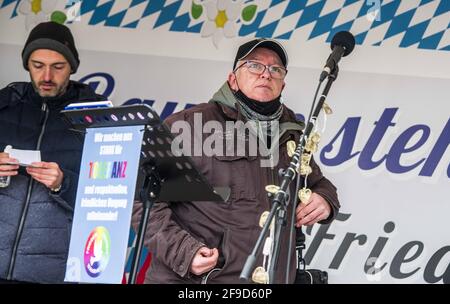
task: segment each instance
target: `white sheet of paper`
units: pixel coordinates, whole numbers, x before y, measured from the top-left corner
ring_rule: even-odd
[[[32,164],[30,163],[36,162],[40,162],[41,160],[41,156],[40,151],[32,150],[31,150],[10,149],[9,152],[10,157],[13,158],[17,159],[19,161],[19,165],[24,166],[28,166]]]

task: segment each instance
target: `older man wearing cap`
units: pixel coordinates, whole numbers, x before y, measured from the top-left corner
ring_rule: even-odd
[[[66,26],[52,22],[45,22],[37,25],[30,33],[22,53],[23,67],[29,71],[31,82],[15,82],[0,90],[0,151],[4,151],[7,146],[17,149],[32,150],[40,150],[42,160],[26,167],[18,165],[18,160],[10,157],[8,153],[0,153],[0,177],[7,178],[9,182],[0,184],[0,281],[7,282],[62,283],[64,279],[73,212],[83,143],[83,134],[73,132],[60,113],[68,103],[105,100],[86,85],[70,80],[70,75],[76,72],[80,63],[72,34]]]
[[[210,134],[201,134],[202,130],[195,129],[195,122],[200,117],[203,123],[214,122],[220,127],[210,131],[223,140],[226,152],[193,157],[195,164],[213,186],[225,186],[232,190],[227,202],[159,202],[152,209],[146,236],[146,245],[152,254],[152,262],[146,276],[146,283],[237,283],[246,259],[252,250],[261,231],[260,222],[261,215],[272,207],[265,186],[280,184],[279,169],[287,167],[290,161],[285,144],[291,140],[298,141],[303,125],[297,121],[294,113],[280,102],[287,72],[288,58],[286,51],[278,41],[266,39],[254,39],[240,46],[227,80],[209,102],[172,115],[165,122],[179,132],[177,122],[184,122],[194,127],[193,134],[204,141]],[[296,209],[296,226],[311,225],[317,222],[328,223],[336,216],[339,206],[336,189],[322,174],[313,159],[310,164],[312,169],[308,182],[313,193],[307,206],[301,205]],[[279,161],[269,166],[261,166],[264,155],[241,154],[237,152],[241,145],[235,144],[234,131],[224,127],[231,124],[238,127],[239,123],[254,122],[257,136],[264,138],[258,145],[264,145],[273,153],[278,153]],[[274,282],[285,283],[286,268],[290,269],[289,283],[294,282],[295,270],[295,237],[292,238],[293,246],[288,253],[289,234],[287,228],[282,235],[279,259]],[[133,221],[136,228],[142,211],[141,204],[135,204]],[[241,144],[247,146],[252,138],[247,131]],[[255,266],[264,265],[264,258],[260,255]],[[287,256],[291,254],[291,264],[287,265]],[[194,147],[195,140],[189,144]]]

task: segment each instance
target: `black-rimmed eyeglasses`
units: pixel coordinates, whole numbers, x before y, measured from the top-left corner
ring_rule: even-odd
[[[254,61],[248,60],[243,63],[237,67],[234,71],[234,72],[245,65],[247,67],[248,71],[254,74],[259,75],[263,74],[267,68],[272,78],[277,79],[283,79],[285,78],[287,73],[287,69],[284,68],[276,65],[270,65],[270,66]]]

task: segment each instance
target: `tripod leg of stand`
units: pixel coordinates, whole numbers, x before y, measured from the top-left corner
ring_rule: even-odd
[[[143,203],[143,213],[142,215],[138,233],[136,237],[135,253],[133,258],[131,271],[129,277],[128,284],[136,284],[136,281],[138,269],[142,251],[144,240],[146,230],[151,208],[154,203],[149,200]]]
[[[157,199],[161,190],[161,185],[162,181],[156,169],[153,165],[149,164],[144,164],[142,168],[146,174],[146,178],[142,189],[140,193],[140,198],[143,203],[143,212],[140,223],[138,233],[136,239],[135,252],[132,263],[132,267],[129,278],[128,284],[135,284],[142,250],[144,242],[145,233],[146,231],[150,213],[150,211],[154,203]]]

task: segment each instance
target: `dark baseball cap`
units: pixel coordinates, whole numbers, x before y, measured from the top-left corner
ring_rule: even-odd
[[[238,50],[235,58],[233,66],[233,70],[235,69],[238,61],[243,59],[251,53],[255,48],[261,47],[269,49],[275,52],[279,57],[281,61],[285,68],[287,68],[288,60],[288,56],[286,51],[284,47],[277,41],[272,39],[263,38],[259,38],[247,42],[241,45]]]

